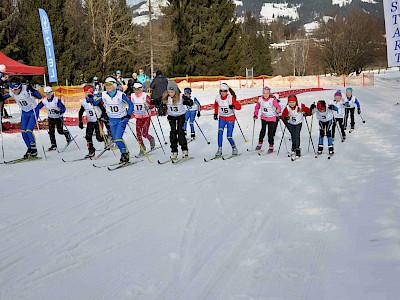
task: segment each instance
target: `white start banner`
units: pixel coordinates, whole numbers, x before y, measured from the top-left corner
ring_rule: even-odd
[[[386,34],[387,48],[387,52],[388,66],[393,67],[400,66],[400,0],[383,0],[385,20]]]

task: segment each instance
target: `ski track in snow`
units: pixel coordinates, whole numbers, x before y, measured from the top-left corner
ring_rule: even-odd
[[[395,279],[399,272],[400,234],[400,178],[398,109],[391,100],[398,95],[398,89],[383,76],[375,82],[386,87],[355,88],[355,94],[360,99],[365,125],[356,114],[356,128],[344,143],[335,140],[335,156],[329,161],[324,154],[314,159],[312,145],[308,154],[308,134],[306,125],[302,130],[302,157],[292,163],[287,156],[284,142],[276,155],[282,133],[278,126],[274,153],[262,156],[246,151],[252,143],[244,143],[239,128],[235,128],[234,139],[243,155],[226,161],[220,160],[204,163],[202,157],[211,157],[216,150],[216,122],[209,116],[201,116],[200,125],[212,144],[208,146],[201,135],[188,146],[195,159],[178,165],[157,165],[157,159],[165,159],[160,148],[151,155],[152,163],[145,161],[115,172],[93,168],[90,161],[63,163],[61,157],[74,158],[85,154],[85,140],[78,140],[82,150],[72,150],[62,154],[50,154],[47,164],[44,160],[1,167],[1,182],[6,184],[0,191],[0,299],[305,299],[395,299],[400,291]],[[237,115],[246,137],[251,141],[253,105],[247,105]],[[5,135],[6,154],[22,152],[23,146],[19,134]],[[319,98],[330,99],[335,90],[299,95],[307,105]],[[318,137],[317,122],[314,117],[312,136],[316,146]],[[125,138],[132,152],[137,148],[128,131]],[[101,159],[105,163],[116,160],[110,152]],[[224,155],[231,152],[224,135]],[[260,127],[257,120],[254,140],[256,144]],[[168,135],[166,119],[162,118],[164,134]],[[285,140],[290,148],[289,135],[285,134]]]

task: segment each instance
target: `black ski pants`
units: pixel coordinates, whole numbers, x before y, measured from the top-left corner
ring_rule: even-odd
[[[287,122],[285,123],[291,135],[292,145],[292,146],[291,150],[293,151],[297,149],[300,149],[300,136],[302,125],[302,123],[295,125],[294,125]]]
[[[185,134],[183,128],[183,126],[185,122],[185,114],[180,115],[182,116],[168,116],[167,118],[171,127],[170,134],[171,152],[178,152],[178,142],[181,147],[182,151],[187,150],[188,150],[187,142]]]
[[[335,132],[336,126],[338,126],[340,131],[341,131],[342,138],[346,136],[344,128],[344,122],[343,118],[335,118],[334,121],[332,128],[332,138],[335,138]]]
[[[262,119],[261,120],[261,129],[259,137],[259,143],[263,143],[263,142],[266,132],[267,126],[268,128],[268,142],[270,145],[274,145],[274,139],[277,127],[278,122],[268,122]]]
[[[351,123],[350,124],[351,129],[352,128],[354,128],[355,124],[355,116],[354,118],[355,112],[355,107],[351,108],[345,108],[345,112],[344,127],[347,128],[348,122],[348,118],[350,114]]]
[[[61,119],[62,118],[53,118],[49,117],[48,119],[49,131],[50,140],[52,145],[57,145],[56,139],[55,136],[55,130],[57,127],[57,132],[61,135],[63,135],[67,138],[69,134],[68,135],[68,131],[63,129],[63,125]]]

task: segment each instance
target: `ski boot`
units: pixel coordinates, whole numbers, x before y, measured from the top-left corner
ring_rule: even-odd
[[[191,140],[195,140],[195,132],[191,132]]]
[[[258,151],[261,150],[263,143],[264,142],[259,142],[255,149],[256,150]]]
[[[269,145],[268,153],[272,153],[274,150],[274,145],[272,144]]]
[[[232,156],[234,156],[238,155],[238,151],[236,146],[232,146]]]
[[[129,152],[125,153],[122,153],[121,155],[120,162],[121,164],[128,163],[130,158],[129,156]]]
[[[172,152],[170,158],[172,160],[176,160],[178,155],[178,153],[176,152]]]
[[[184,150],[182,151],[183,155],[182,158],[188,158],[188,150]]]
[[[72,140],[72,138],[69,132],[66,132],[65,135],[67,144],[69,144]]]
[[[37,157],[38,153],[37,148],[31,148],[30,151],[30,157]]]
[[[215,155],[217,157],[221,157],[222,155],[222,147],[218,147],[218,149]]]
[[[51,147],[49,147],[47,151],[52,151],[57,150],[57,145],[53,144],[52,143]]]
[[[331,146],[328,146],[328,150],[330,155],[334,154],[334,149],[333,145],[329,145]]]
[[[93,147],[89,147],[89,153],[84,157],[87,158],[91,158],[95,156],[95,148]]]
[[[31,155],[31,148],[28,148],[26,153],[25,153],[23,157],[24,159],[28,159]]]
[[[152,137],[149,139],[150,143],[150,150],[153,150],[155,147],[155,141],[154,137]]]
[[[301,149],[299,148],[298,147],[295,151],[296,158],[300,157],[301,155]]]
[[[317,153],[320,154],[322,154],[323,149],[323,145],[318,145],[318,149]]]
[[[143,144],[140,148],[140,150],[137,156],[140,157],[140,156],[144,156],[145,154],[146,149],[144,145]]]

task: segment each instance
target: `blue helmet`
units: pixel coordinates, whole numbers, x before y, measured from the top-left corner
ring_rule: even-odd
[[[98,79],[97,75],[96,77],[95,75],[93,78],[93,81],[97,81]]]
[[[10,89],[20,89],[22,86],[21,82],[19,81],[11,81],[9,85]]]
[[[188,87],[184,89],[184,93],[188,93],[189,95],[193,92],[192,91],[190,87]]]
[[[116,74],[121,74],[121,72],[122,71],[118,70],[117,69]]]

